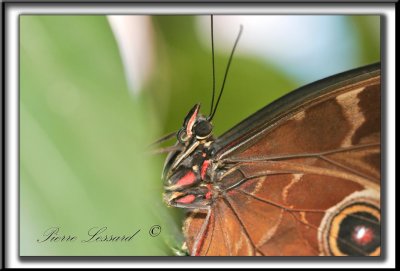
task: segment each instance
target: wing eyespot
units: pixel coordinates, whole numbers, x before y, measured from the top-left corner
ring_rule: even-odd
[[[372,198],[365,197],[368,193],[355,192],[350,196],[336,206],[330,209],[334,212],[327,212],[321,224],[319,239],[322,249],[324,255],[337,256],[379,256],[381,247],[380,230],[380,214],[379,203]]]

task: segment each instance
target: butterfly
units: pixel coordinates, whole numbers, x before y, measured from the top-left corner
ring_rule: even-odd
[[[194,105],[188,113],[180,130],[176,132],[177,142],[169,149],[163,172],[164,186],[164,200],[168,205],[189,210],[183,229],[188,253],[193,256],[362,256],[380,256],[380,250],[380,93],[380,62],[335,75],[300,88],[266,106],[218,137],[214,137],[212,119],[223,91],[222,87],[216,105],[207,117],[200,113],[200,104]],[[226,69],[224,81],[239,37],[240,31]]]

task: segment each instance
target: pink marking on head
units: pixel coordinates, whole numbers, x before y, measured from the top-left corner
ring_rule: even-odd
[[[192,203],[195,199],[195,196],[192,194],[188,194],[190,195],[187,195],[181,198],[176,200],[175,202],[184,204],[188,204]]]
[[[195,182],[196,178],[196,177],[193,171],[189,171],[175,184],[179,186],[184,186],[189,185]]]
[[[212,192],[210,191],[208,191],[205,196],[206,199],[210,199],[212,195]]]
[[[210,160],[205,160],[202,165],[201,170],[201,177],[203,181],[205,179],[205,175],[208,168],[210,164]]]
[[[193,114],[190,118],[187,124],[186,131],[187,134],[190,138],[192,135],[192,129],[197,117],[199,107],[198,106]]]

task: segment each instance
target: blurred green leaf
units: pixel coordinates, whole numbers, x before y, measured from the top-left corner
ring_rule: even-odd
[[[21,223],[21,255],[165,255],[167,251],[163,239],[150,237],[148,231],[152,225],[160,223],[152,207],[154,202],[161,202],[161,186],[154,186],[154,180],[160,183],[159,173],[152,170],[162,161],[150,158],[145,147],[155,135],[154,127],[149,126],[146,118],[149,108],[139,99],[129,95],[116,43],[104,16],[21,16],[21,43],[20,50],[21,68],[20,95]],[[60,226],[62,234],[75,234],[83,237],[91,227],[108,226],[107,234],[130,234],[141,228],[140,234],[131,242],[111,244],[107,243],[85,244],[79,243],[36,243],[46,229],[53,226]]]
[[[369,64],[376,62],[379,62],[381,58],[380,53],[380,28],[381,16],[349,16],[348,19],[349,24],[354,28],[354,37],[357,42],[358,46],[358,61],[357,65],[361,66]]]

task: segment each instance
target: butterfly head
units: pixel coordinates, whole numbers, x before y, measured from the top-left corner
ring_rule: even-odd
[[[188,113],[184,120],[182,128],[178,131],[177,136],[178,141],[183,144],[187,145],[191,141],[194,139],[197,140],[204,140],[211,136],[212,134],[213,127],[211,123],[207,117],[205,117],[199,113],[200,104],[196,104]]]
[[[180,150],[175,151],[170,153],[168,156],[164,167],[163,176],[164,179],[168,178],[183,162],[187,161],[187,158],[193,156],[194,153],[205,146],[209,146],[212,141],[212,133],[213,127],[211,122],[208,118],[199,113],[200,108],[200,104],[195,104],[188,113],[184,120],[182,127],[177,133],[177,140],[176,144],[181,146]]]
[[[186,204],[195,204],[205,205],[209,200],[209,196],[205,197],[210,190],[203,184],[204,177],[208,166],[208,162],[204,162],[209,158],[209,150],[213,140],[212,132],[213,128],[212,124],[208,117],[203,116],[200,112],[200,104],[196,104],[190,110],[184,120],[182,127],[177,133],[177,141],[175,146],[181,146],[177,150],[170,153],[167,158],[165,163],[163,172],[164,186],[166,193],[164,197],[168,205],[175,206],[183,206]]]

